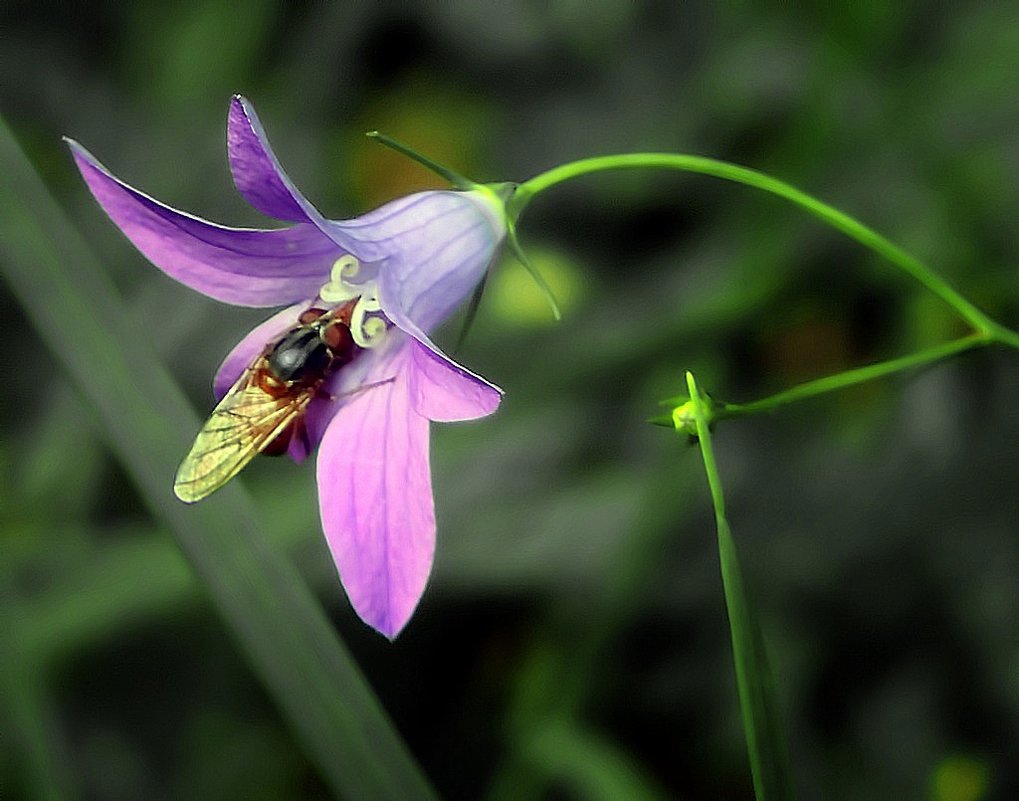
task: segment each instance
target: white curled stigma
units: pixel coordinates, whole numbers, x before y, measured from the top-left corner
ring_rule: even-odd
[[[381,307],[377,297],[376,285],[373,280],[358,284],[350,282],[360,273],[361,263],[353,255],[344,255],[335,261],[331,270],[330,281],[322,286],[318,295],[324,302],[335,305],[358,297],[351,314],[350,331],[356,345],[365,349],[375,347],[383,341],[388,327],[384,318],[379,314]]]
[[[360,263],[356,258],[350,255],[344,255],[335,261],[331,270],[330,281],[322,286],[319,292],[319,297],[324,301],[331,304],[338,304],[356,297],[362,293],[362,287],[350,283],[350,279],[355,278],[360,271]]]
[[[375,293],[361,295],[352,312],[350,326],[352,336],[356,344],[362,348],[371,348],[380,344],[385,337],[387,325],[383,318],[374,313],[381,312],[381,307]]]

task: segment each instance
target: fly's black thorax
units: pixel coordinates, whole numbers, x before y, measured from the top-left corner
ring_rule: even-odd
[[[268,357],[269,368],[275,377],[286,382],[312,382],[323,377],[333,358],[333,354],[320,335],[318,326],[302,326],[287,333],[275,346]]]

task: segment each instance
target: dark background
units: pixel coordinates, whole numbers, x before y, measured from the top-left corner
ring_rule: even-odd
[[[736,402],[965,333],[943,305],[886,263],[779,201],[706,178],[633,173],[593,177],[549,191],[524,215],[521,238],[562,299],[566,318],[556,325],[520,267],[507,260],[495,276],[461,360],[507,390],[501,412],[479,423],[432,428],[439,543],[434,577],[415,618],[393,646],[362,626],[345,602],[319,531],[311,466],[256,459],[244,476],[271,532],[308,578],[438,791],[450,799],[751,798],[708,497],[697,451],[667,430],[646,425],[661,398],[682,392],[687,367],[714,396]],[[999,321],[1019,324],[1019,16],[1014,3],[800,3],[608,2],[400,4],[6,2],[0,10],[0,110],[57,198],[98,253],[170,368],[204,414],[218,360],[261,314],[219,305],[169,281],[142,259],[93,204],[59,138],[71,134],[120,176],[164,201],[231,225],[264,225],[231,187],[223,131],[231,93],[250,97],[291,177],[331,217],[351,216],[437,180],[362,136],[377,127],[479,181],[520,180],[570,159],[621,151],[660,150],[706,154],[766,170],[852,213],[920,257]],[[803,799],[1013,799],[1019,791],[1019,495],[1019,364],[1014,353],[990,348],[909,377],[877,382],[762,417],[720,424],[715,439],[734,532],[770,648]],[[165,531],[149,515],[87,406],[42,347],[12,296],[0,286],[0,535],[5,633],[3,731],[41,724],[62,772],[52,783],[81,799],[322,799],[328,795]],[[11,737],[1,737],[2,797],[37,798],[43,791]],[[10,676],[34,679],[28,702]]]

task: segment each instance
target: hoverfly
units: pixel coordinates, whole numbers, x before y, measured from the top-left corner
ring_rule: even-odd
[[[269,344],[229,389],[200,430],[191,449],[179,467],[174,481],[174,491],[178,498],[188,503],[199,501],[224,485],[259,453],[277,455],[285,452],[294,437],[303,436],[303,418],[310,402],[318,395],[327,379],[353,358],[358,349],[349,330],[355,300],[331,310],[309,308],[299,316],[297,325]]]

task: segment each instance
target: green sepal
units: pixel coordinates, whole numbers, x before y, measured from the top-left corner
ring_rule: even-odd
[[[549,305],[556,321],[561,320],[562,314],[557,301],[550,287],[536,267],[532,264],[522,248],[517,237],[515,226],[508,220],[507,237],[511,252],[531,276]]]
[[[478,188],[479,184],[468,179],[452,169],[440,164],[403,143],[377,131],[369,131],[364,135],[374,140],[422,165],[427,169],[443,178],[456,188],[462,190],[472,190]]]

